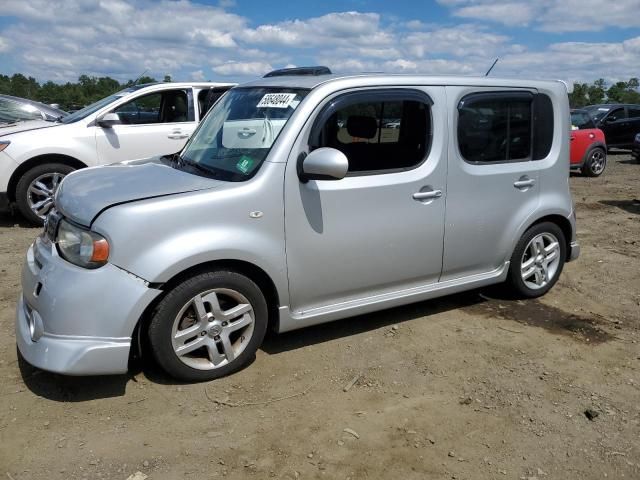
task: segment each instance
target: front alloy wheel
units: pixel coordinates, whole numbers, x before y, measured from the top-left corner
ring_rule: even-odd
[[[173,321],[172,340],[174,352],[184,364],[194,369],[207,370],[218,368],[228,364],[243,353],[251,338],[254,330],[254,310],[246,297],[235,290],[220,288],[195,295],[180,311]]]
[[[60,184],[65,176],[74,171],[74,168],[68,165],[57,163],[47,163],[33,167],[22,175],[16,186],[15,196],[18,209],[24,218],[31,223],[35,225],[42,225],[46,216],[53,207],[55,194]]]
[[[202,381],[218,378],[240,369],[252,359],[265,336],[268,320],[268,312],[266,300],[259,287],[249,278],[237,272],[220,270],[200,273],[179,283],[157,305],[148,327],[148,338],[155,359],[166,372],[175,378],[185,381]]]

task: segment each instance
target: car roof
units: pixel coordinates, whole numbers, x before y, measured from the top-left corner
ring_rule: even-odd
[[[478,76],[450,76],[416,75],[373,73],[357,73],[353,74],[305,75],[297,75],[277,76],[257,79],[237,86],[240,87],[275,87],[313,89],[321,85],[340,82],[346,80],[351,80],[369,85],[379,80],[382,85],[391,81],[408,85],[452,85],[471,86],[532,87],[562,83],[566,86],[566,83],[559,81],[515,79]]]
[[[150,83],[134,85],[129,87],[125,87],[123,90],[129,89],[136,90],[149,87],[171,87],[176,88],[199,87],[205,87],[228,86],[233,86],[237,83],[229,82],[153,82],[155,83]]]
[[[596,104],[583,107],[586,109],[593,108],[612,108],[616,107],[635,106],[640,106],[639,104],[621,103],[610,103],[606,104]]]

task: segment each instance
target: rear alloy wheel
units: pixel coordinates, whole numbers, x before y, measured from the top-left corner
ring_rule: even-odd
[[[65,176],[75,169],[65,164],[44,164],[33,168],[25,173],[20,179],[16,188],[16,202],[20,212],[26,220],[35,225],[42,225],[46,216],[53,206],[54,196],[60,183]]]
[[[255,283],[239,273],[227,271],[216,271],[201,274],[187,280],[170,292],[159,304],[149,326],[149,339],[155,358],[167,373],[180,380],[191,381],[211,380],[228,374],[241,368],[254,356],[264,337],[267,325],[267,306],[263,295]]]
[[[558,279],[565,263],[566,255],[566,246],[564,234],[556,224],[549,222],[544,222],[533,226],[527,230],[518,243],[511,258],[508,282],[513,292],[519,297],[532,298],[541,296],[551,289]]]
[[[607,158],[606,153],[604,149],[599,147],[594,147],[589,153],[582,170],[583,170],[584,175],[591,177],[597,177],[601,175],[604,171],[606,166]]]

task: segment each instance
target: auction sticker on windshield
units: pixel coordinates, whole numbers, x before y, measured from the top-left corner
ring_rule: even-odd
[[[297,93],[268,93],[270,94],[265,94],[257,105],[257,108],[288,108],[296,97]]]

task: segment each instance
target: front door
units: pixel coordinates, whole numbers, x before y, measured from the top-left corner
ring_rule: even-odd
[[[135,98],[115,108],[112,112],[118,114],[121,123],[108,128],[96,126],[96,144],[98,156],[101,163],[105,164],[128,160],[142,159],[154,156],[171,154],[180,151],[197,126],[193,104],[191,89],[173,89],[148,94]]]
[[[362,299],[373,302],[375,296],[437,282],[441,273],[446,189],[446,112],[444,108],[444,87],[422,89],[390,88],[343,93],[327,99],[321,111],[299,136],[288,160],[285,179],[285,210],[286,246],[291,308],[294,314],[305,314],[314,309]],[[305,184],[298,179],[297,162],[306,152],[319,147],[330,147],[343,151],[349,160],[349,173],[342,180],[312,180]]]
[[[628,126],[627,118],[625,110],[622,106],[609,112],[600,124],[599,127],[604,132],[607,146],[613,146],[624,145],[626,141]]]
[[[540,162],[532,160],[548,156],[553,128],[542,131],[539,137],[533,135],[533,104],[536,93],[522,90],[482,89],[463,87],[446,87],[450,111],[454,113],[450,123],[448,190],[442,280],[452,280],[479,274],[498,273],[511,255],[515,234],[536,210],[539,201],[540,181],[539,174]],[[553,110],[550,106],[550,100],[541,101],[538,110],[539,117],[546,112],[551,119],[542,118],[538,124],[553,126]]]

